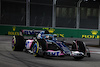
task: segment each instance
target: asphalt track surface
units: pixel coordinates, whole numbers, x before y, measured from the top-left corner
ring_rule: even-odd
[[[73,57],[53,57],[49,59],[41,57],[35,57],[32,55],[28,53],[15,51],[12,51],[11,44],[12,36],[0,36],[0,67],[100,67],[100,48],[89,47],[91,52],[91,58],[85,58],[81,60],[74,60]]]

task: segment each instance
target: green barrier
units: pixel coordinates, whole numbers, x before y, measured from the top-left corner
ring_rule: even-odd
[[[19,31],[23,29],[29,29],[29,30],[36,29],[32,27],[19,27],[19,26],[0,26],[0,35],[19,35]],[[41,28],[38,28],[40,30]],[[37,29],[37,28],[36,28]]]
[[[32,27],[28,27],[20,26],[22,27],[16,26],[10,26],[0,25],[0,35],[19,35],[19,31],[23,29],[27,29],[31,30],[35,29],[36,30],[42,30],[47,29],[50,33],[57,34],[58,38],[60,35],[60,37],[64,37],[75,38],[100,38],[99,34],[100,35],[99,33],[100,31],[96,30],[89,30],[75,29],[67,29],[53,28],[42,28]]]
[[[99,33],[100,31],[96,30],[88,30],[74,29],[55,29],[55,33],[58,33],[64,37],[77,38],[100,38],[100,34]]]

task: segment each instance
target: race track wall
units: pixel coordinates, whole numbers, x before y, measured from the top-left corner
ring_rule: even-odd
[[[50,28],[40,27],[42,28],[36,27],[31,27],[17,26],[10,26],[0,25],[0,35],[19,35],[19,31],[22,29],[29,29],[34,30],[32,29],[38,30],[42,30],[46,29],[51,33],[57,34],[58,37],[62,37],[73,38],[100,38],[100,33],[99,35],[100,31],[96,30],[90,30],[76,29],[68,29],[54,28]]]

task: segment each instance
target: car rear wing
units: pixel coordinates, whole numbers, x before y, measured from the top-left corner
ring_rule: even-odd
[[[43,30],[31,30],[23,29],[25,30],[20,30],[20,35],[22,36],[27,35],[36,36]]]

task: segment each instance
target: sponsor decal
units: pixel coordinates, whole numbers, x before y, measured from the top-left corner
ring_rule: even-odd
[[[23,30],[23,33],[27,35],[33,35],[34,34],[34,30]]]
[[[14,32],[8,31],[8,35],[19,35],[19,32]]]
[[[52,52],[51,54],[54,56],[58,56],[59,54],[59,52]]]
[[[58,38],[59,37],[64,37],[64,34],[56,34]]]
[[[53,52],[47,52],[47,55],[54,56],[59,56],[60,54],[60,52],[54,51],[55,52],[51,51]]]
[[[54,33],[55,29],[53,28],[43,28],[45,31],[45,29],[49,31],[49,33]],[[55,34],[58,36],[56,37],[64,37],[64,34],[58,34],[59,33]]]
[[[100,38],[100,35],[96,35],[98,34],[98,31],[94,30],[92,30],[90,35],[82,35],[82,38]]]
[[[19,32],[16,32],[16,27],[14,25],[12,28],[13,31],[8,31],[8,35],[19,35]]]
[[[93,30],[92,32],[91,30],[92,35],[97,35],[98,31]]]
[[[48,33],[52,33],[56,30],[52,28],[42,28],[45,29],[48,31],[50,32]]]
[[[12,26],[14,32],[16,29],[15,25],[13,28]]]

